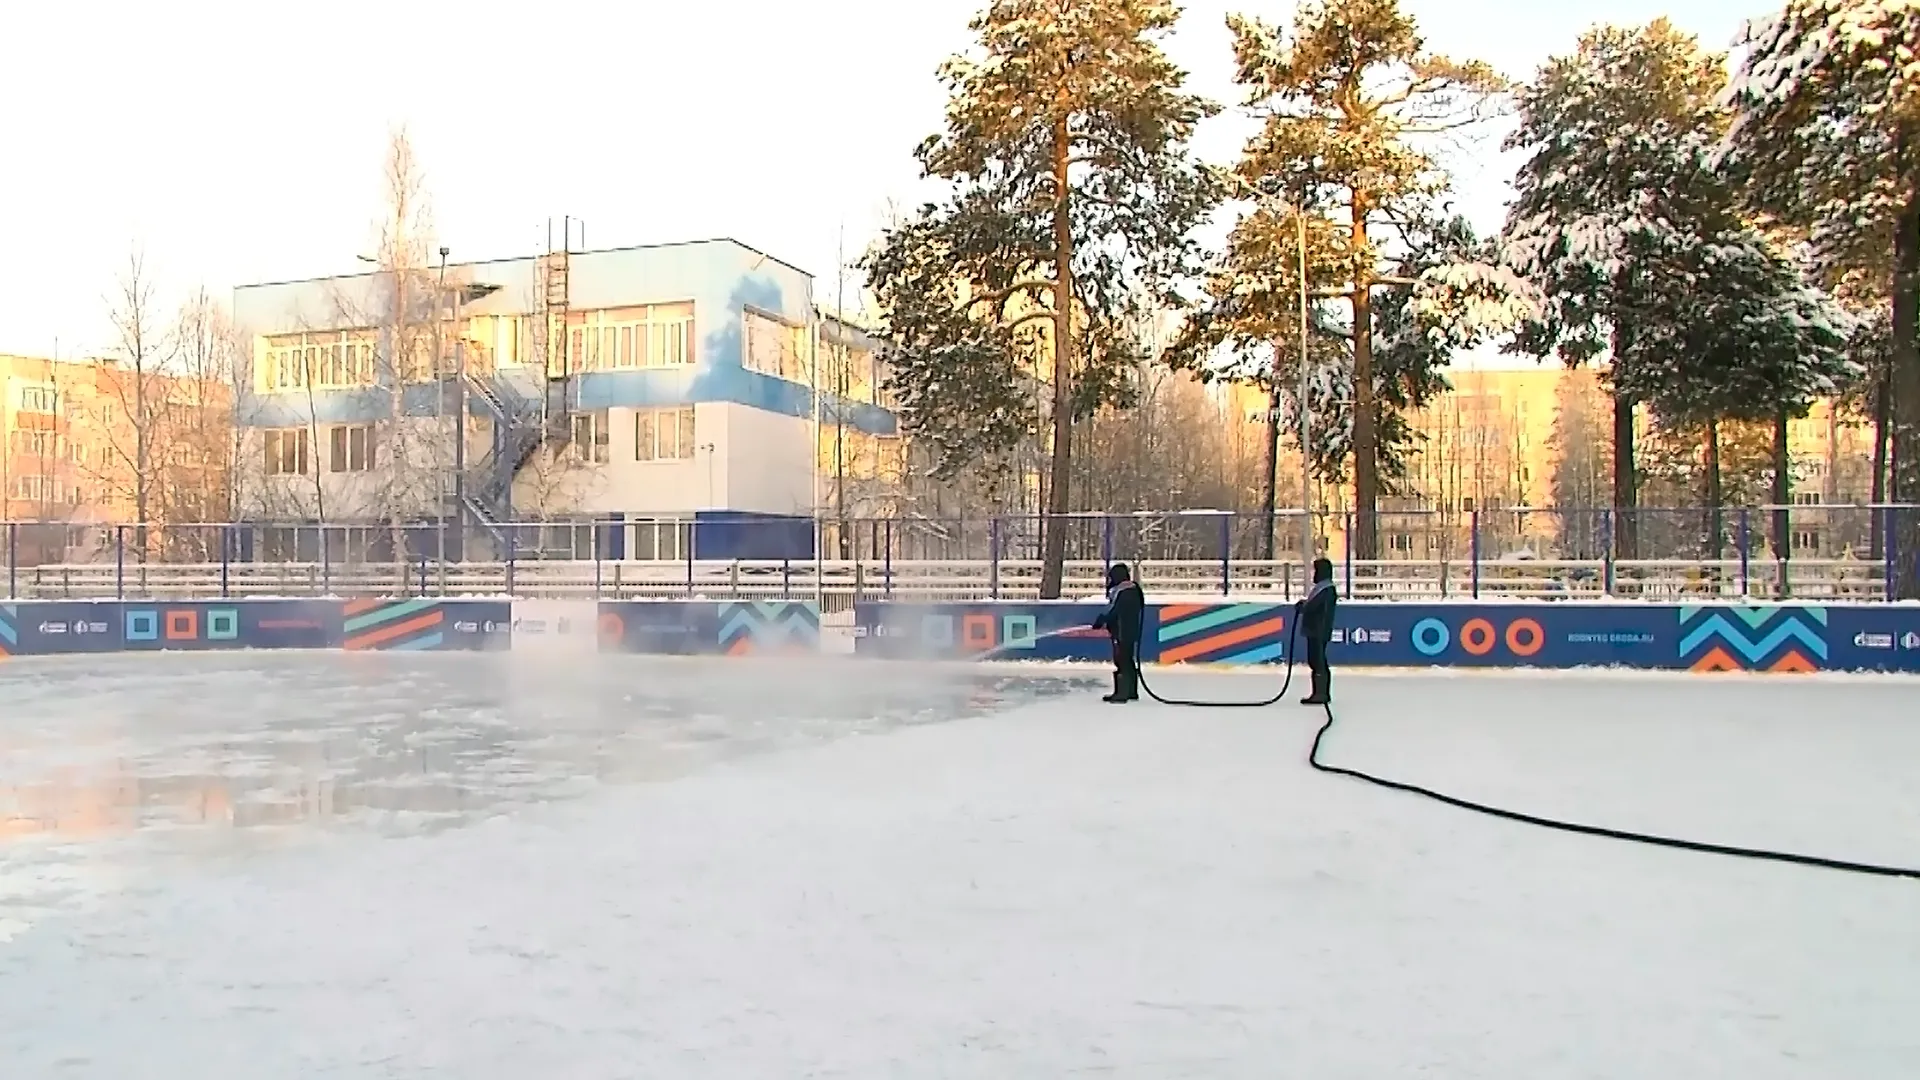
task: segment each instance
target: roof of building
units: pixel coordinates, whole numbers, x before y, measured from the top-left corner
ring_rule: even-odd
[[[794,264],[730,237],[715,237],[704,239],[618,246],[569,252],[569,257],[716,244],[730,244],[747,252],[778,263],[810,278],[812,273]],[[324,275],[303,278],[251,283],[235,286],[236,291],[248,289],[276,287],[375,276],[379,270],[369,270],[364,272]],[[449,269],[534,261],[541,256],[541,252],[497,258],[458,261],[445,264]]]

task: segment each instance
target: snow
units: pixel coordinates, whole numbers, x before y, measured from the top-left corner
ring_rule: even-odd
[[[1024,668],[494,655],[209,654],[11,662],[0,670],[4,796],[61,801],[73,831],[0,842],[0,878],[42,885],[38,906],[0,949],[0,1076],[201,1077],[1119,1076],[1536,1078],[1680,1075],[1871,1080],[1919,1075],[1920,885],[1610,843],[1489,820],[1305,769],[1315,711],[1108,707],[1058,673]],[[1613,825],[1869,860],[1920,862],[1920,798],[1907,773],[1920,748],[1907,679],[1341,673],[1328,758],[1463,795]],[[1158,671],[1153,684],[1167,694],[1251,698],[1271,678]],[[198,812],[224,783],[231,813]]]

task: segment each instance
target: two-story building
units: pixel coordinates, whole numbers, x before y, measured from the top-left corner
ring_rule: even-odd
[[[402,527],[452,523],[464,553],[621,558],[770,558],[811,556],[815,524],[852,444],[876,476],[898,459],[899,426],[882,388],[885,376],[874,338],[818,309],[809,274],[735,241],[727,239],[406,269],[237,288],[234,320],[252,342],[253,379],[235,409],[243,439],[240,507],[262,529],[270,556],[314,558],[304,525],[337,524],[338,557],[381,557]]]

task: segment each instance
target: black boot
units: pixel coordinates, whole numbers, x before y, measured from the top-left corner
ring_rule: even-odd
[[[1309,696],[1300,700],[1302,705],[1325,705],[1330,703],[1330,675],[1314,671],[1311,675],[1311,687]]]
[[[1130,671],[1121,676],[1120,683],[1120,702],[1126,702],[1139,701],[1139,675],[1137,671]]]
[[[1124,696],[1124,678],[1122,674],[1116,671],[1113,676],[1113,689],[1111,693],[1102,697],[1103,702],[1112,703],[1120,703],[1126,700]]]

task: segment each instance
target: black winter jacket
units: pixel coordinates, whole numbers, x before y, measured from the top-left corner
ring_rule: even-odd
[[[1324,644],[1330,641],[1333,633],[1337,603],[1337,589],[1330,577],[1315,582],[1313,589],[1307,598],[1298,605],[1300,632],[1304,638]]]
[[[1125,579],[1108,590],[1109,605],[1107,610],[1097,617],[1093,624],[1093,629],[1105,629],[1114,641],[1130,644],[1139,643],[1142,633],[1144,599],[1142,591],[1137,582]]]

